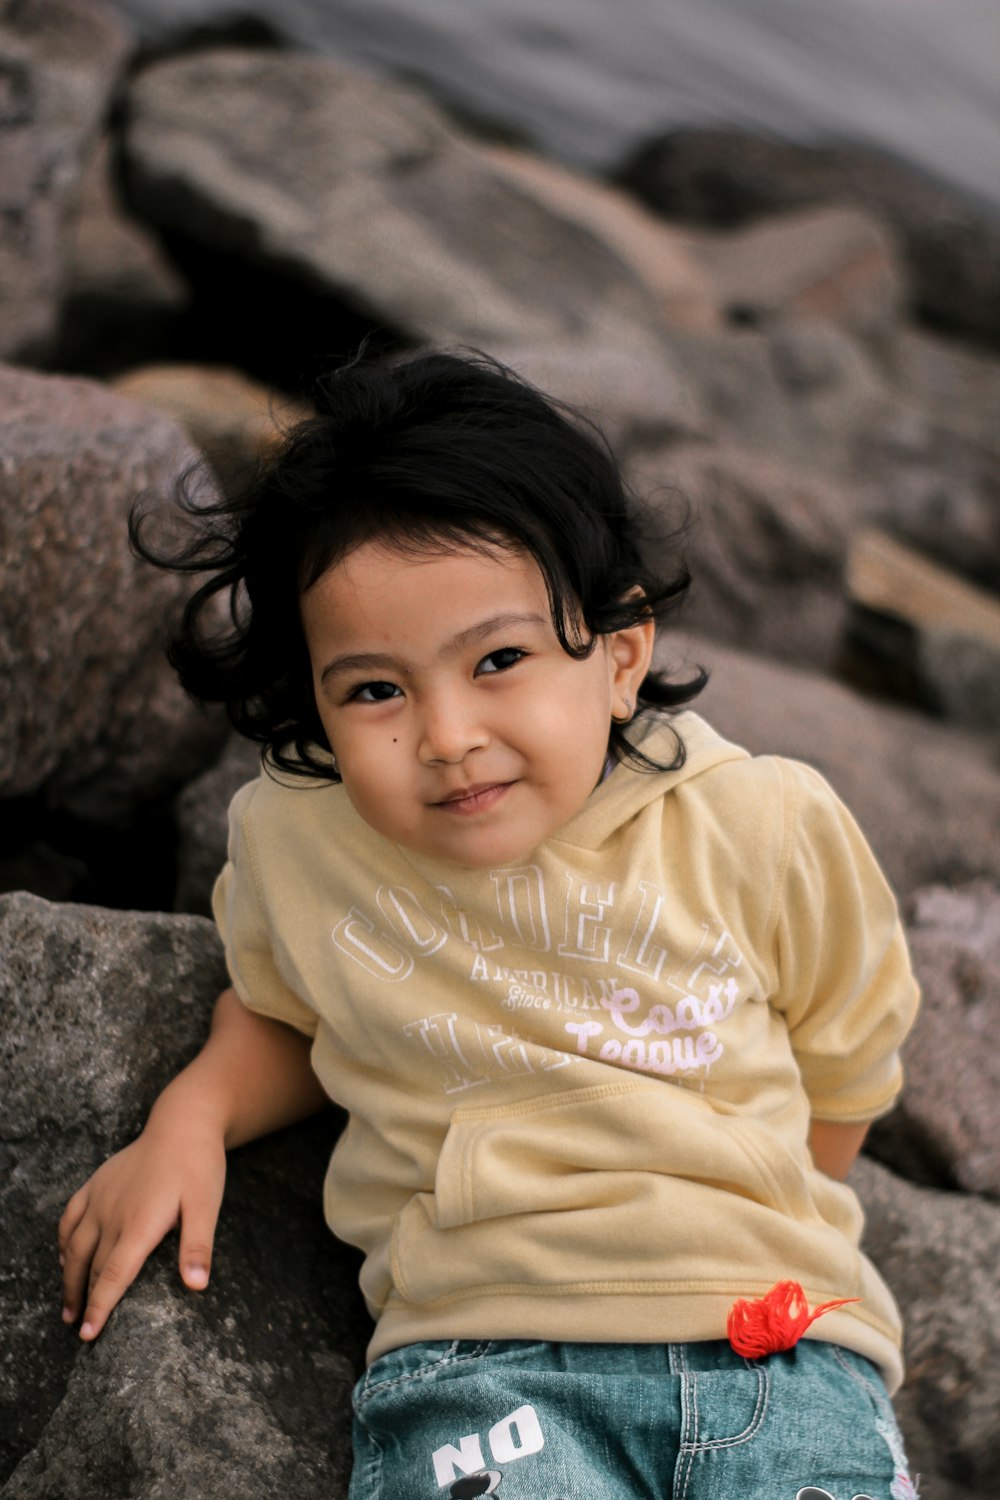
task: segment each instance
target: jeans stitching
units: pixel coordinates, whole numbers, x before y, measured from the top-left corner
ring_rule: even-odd
[[[374,1434],[369,1431],[368,1438],[370,1447],[368,1457],[364,1467],[363,1476],[357,1472],[356,1463],[352,1466],[350,1485],[349,1500],[355,1500],[355,1492],[356,1482],[363,1477],[365,1488],[363,1495],[358,1495],[357,1500],[380,1500],[382,1485],[383,1453],[382,1448]]]
[[[697,1437],[697,1409],[692,1397],[691,1383],[682,1351],[678,1375],[680,1382],[682,1414],[682,1425],[678,1447],[678,1458],[675,1470],[675,1481],[680,1479],[681,1466],[683,1465],[683,1481],[678,1500],[686,1500],[691,1473],[692,1461],[690,1446],[684,1442],[685,1434],[690,1431]],[[692,1410],[694,1415],[692,1424]]]
[[[867,1394],[875,1409],[876,1417],[896,1423],[895,1415],[888,1397],[875,1382],[870,1379],[861,1371],[857,1369],[845,1358],[841,1349],[835,1345],[830,1345],[837,1362],[855,1385],[861,1387]]]
[[[693,1454],[737,1446],[750,1441],[755,1437],[764,1418],[769,1401],[770,1380],[766,1371],[758,1367],[755,1371],[758,1382],[755,1410],[748,1425],[742,1432],[731,1437],[707,1440],[705,1443],[681,1441],[681,1449]],[[695,1386],[699,1377],[693,1374],[688,1377]],[[694,1402],[697,1421],[697,1395],[695,1391]]]
[[[687,1461],[680,1500],[687,1496],[691,1475],[697,1455],[720,1451],[727,1448],[739,1448],[746,1443],[751,1443],[759,1432],[771,1398],[771,1381],[766,1370],[754,1366],[754,1373],[757,1377],[757,1397],[753,1415],[742,1433],[737,1433],[732,1437],[716,1437],[700,1444],[697,1435],[697,1376],[681,1376],[683,1390],[690,1382],[694,1411],[694,1440],[686,1440],[682,1437],[677,1456]]]
[[[891,1428],[898,1442],[900,1458],[905,1461],[905,1445],[891,1401],[883,1389],[861,1371],[856,1369],[844,1356],[843,1351],[837,1346],[831,1346],[835,1359],[852,1381],[866,1392],[875,1410],[876,1431],[879,1422]],[[895,1467],[896,1455],[890,1447],[890,1456]],[[909,1465],[906,1461],[906,1473],[909,1478]],[[889,1440],[883,1437],[888,1448]]]
[[[470,1350],[461,1354],[457,1353],[460,1341],[456,1339],[440,1357],[416,1370],[381,1381],[370,1383],[366,1373],[364,1389],[359,1396],[356,1409],[360,1412],[370,1399],[389,1390],[417,1381],[433,1379],[445,1369],[481,1358],[489,1348],[492,1341],[480,1341]]]

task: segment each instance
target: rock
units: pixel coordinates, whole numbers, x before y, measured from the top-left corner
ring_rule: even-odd
[[[1000,360],[916,328],[904,327],[897,332],[890,368],[899,389],[908,393],[947,427],[982,449],[993,461],[1000,460],[1000,433],[996,415],[1000,407]],[[995,532],[996,550],[1000,552],[1000,533]]]
[[[880,532],[866,528],[851,543],[847,580],[851,606],[847,643],[852,678],[877,692],[913,700],[954,722],[985,730],[1000,731],[1000,602]]]
[[[325,58],[219,49],[157,63],[138,76],[129,93],[125,149],[130,198],[139,212],[164,228],[307,285],[314,293],[338,295],[371,320],[421,341],[493,344],[552,340],[656,326],[659,310],[638,280],[595,236],[556,214],[504,177],[472,143],[461,139],[434,105],[400,84],[368,77]]]
[[[996,1102],[1000,1094],[1000,885],[982,880],[955,889],[938,885],[921,888],[908,901],[910,948],[922,991],[922,1007],[904,1052],[906,1084],[899,1107],[873,1128],[868,1147],[872,1154],[911,1180],[970,1191],[1000,1199],[1000,1146],[996,1126]]]
[[[0,676],[8,686],[0,737],[0,797],[15,798],[44,789],[48,803],[100,824],[126,821],[144,802],[167,795],[202,767],[222,740],[220,720],[194,707],[181,690],[163,655],[165,621],[191,586],[189,580],[159,573],[131,556],[125,527],[128,507],[143,492],[166,495],[195,456],[176,426],[89,382],[0,368]]]
[[[345,1497],[349,1464],[349,1396],[369,1329],[356,1289],[356,1261],[327,1233],[320,1210],[322,1176],[336,1126],[333,1114],[232,1155],[209,1291],[196,1296],[183,1290],[176,1271],[176,1241],[168,1241],[145,1268],[95,1345],[85,1347],[60,1322],[55,1229],[66,1199],[108,1154],[133,1137],[158,1090],[199,1047],[225,973],[215,929],[199,918],[110,913],[96,908],[52,906],[28,895],[0,898],[0,963],[5,1087],[0,1104],[6,1162],[1,1195],[7,1232],[0,1289],[5,1335],[0,1363],[3,1500],[101,1500],[125,1494],[176,1500],[226,1500],[234,1493],[257,1500],[283,1493],[305,1500]]]
[[[911,361],[874,361],[853,338],[828,323],[792,323],[769,328],[698,335],[671,330],[667,337],[672,358],[696,393],[718,440],[759,452],[785,465],[847,484],[856,495],[856,514],[995,590],[1000,590],[1000,492],[997,439],[987,437],[990,392],[1000,385],[1000,364],[980,359],[970,371],[949,361],[916,377],[912,391],[904,384]],[[975,408],[981,415],[970,420],[954,416],[974,369],[983,369],[985,399]],[[932,381],[949,381],[953,395],[943,402],[933,396]]]
[[[212,889],[227,857],[229,803],[240,787],[259,776],[261,768],[261,746],[234,734],[229,740],[218,763],[188,785],[175,800],[174,813],[178,833],[177,882],[174,904],[176,911],[210,915]]]
[[[222,491],[233,492],[258,460],[267,457],[278,447],[290,425],[311,415],[311,407],[271,390],[234,369],[181,364],[149,366],[127,372],[110,381],[111,390],[174,418],[209,462]]]
[[[0,126],[0,359],[28,361],[44,360],[54,344],[61,304],[66,251],[63,230],[78,190],[79,180],[131,48],[130,36],[112,9],[96,0],[23,0],[0,10],[0,86],[4,100]]]
[[[557,214],[596,237],[633,270],[659,304],[661,320],[668,326],[708,331],[723,326],[719,303],[710,279],[689,246],[689,242],[623,192],[533,154],[498,145],[484,145],[479,148],[482,155],[499,174]]]
[[[995,422],[992,441],[968,433],[966,421],[958,421],[932,397],[922,398],[903,393],[882,408],[879,419],[859,428],[851,453],[859,508],[869,521],[995,592],[1000,592],[1000,455]],[[991,364],[995,381],[1000,365]]]
[[[683,617],[686,627],[720,640],[790,662],[830,668],[836,659],[846,614],[843,592],[843,574],[854,505],[847,489],[735,445],[720,443],[660,449],[629,465],[629,483],[652,504],[657,533],[671,534],[686,508],[690,508],[690,528],[680,543],[694,579]]]
[[[593,343],[564,341],[547,345],[497,346],[490,352],[549,396],[564,403],[598,426],[622,463],[632,454],[669,440],[704,437],[710,429],[709,419],[697,394],[680,365],[652,336],[646,339],[635,338],[626,345],[607,338]]]
[[[75,215],[67,227],[65,287],[60,334],[54,362],[61,368],[104,374],[130,366],[163,341],[167,327],[187,307],[189,290],[149,231],[125,213],[112,180],[110,137],[104,137],[83,172]]]
[[[670,330],[667,344],[676,363],[693,386],[714,426],[716,438],[765,455],[770,460],[837,479],[853,477],[858,449],[868,433],[880,427],[901,404],[901,399],[855,340],[830,324],[802,323],[762,330],[746,329],[699,335]]]
[[[937,181],[888,154],[860,145],[804,146],[731,128],[682,130],[646,143],[619,172],[619,180],[649,206],[671,220],[730,228],[784,209],[831,203],[859,205],[885,221],[894,232],[903,251],[916,309],[934,323],[975,339],[996,342],[1000,334],[1000,226],[993,211],[968,194]]]
[[[788,212],[755,221],[751,226],[725,235],[701,236],[699,258],[730,321],[755,326],[796,319],[829,322],[884,348],[896,328],[905,299],[904,279],[891,238],[882,223],[870,214],[857,209],[829,206]]]
[[[891,1287],[903,1312],[906,1379],[895,1401],[912,1471],[923,1476],[921,1493],[933,1500],[993,1500],[1000,1463],[1000,1294],[996,1271],[1000,1258],[1000,1205],[969,1195],[942,1193],[910,1184],[863,1156],[854,1167],[850,1182],[860,1196],[866,1214],[865,1247]]]
[[[815,673],[758,658],[706,639],[668,629],[658,644],[656,662],[685,676],[697,662],[711,671],[711,682],[693,705],[724,735],[756,753],[778,753],[814,763],[852,810],[899,895],[905,897],[921,886],[938,882],[958,884],[981,876],[1000,880],[1000,767],[986,745],[970,733],[940,723],[914,711],[874,703]]]

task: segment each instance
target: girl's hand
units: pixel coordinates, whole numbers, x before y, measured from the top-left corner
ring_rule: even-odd
[[[213,1128],[183,1128],[179,1122],[151,1120],[142,1136],[104,1163],[71,1198],[63,1214],[58,1233],[64,1292],[63,1321],[73,1323],[83,1314],[80,1337],[88,1341],[95,1339],[151,1252],[171,1229],[180,1226],[180,1275],[187,1287],[201,1291],[208,1283],[215,1230],[227,1171],[223,1135]]]
[[[226,1175],[225,1151],[314,1114],[330,1102],[310,1066],[311,1038],[245,1008],[233,989],[225,990],[216,1004],[209,1038],[196,1058],[167,1086],[154,1105],[147,1124],[139,1138],[100,1167],[69,1202],[59,1224],[59,1242],[64,1274],[64,1322],[73,1323],[82,1315],[81,1338],[94,1339],[152,1251],[172,1228],[180,1227],[180,1274],[187,1287],[201,1291],[208,1283],[213,1242]]]

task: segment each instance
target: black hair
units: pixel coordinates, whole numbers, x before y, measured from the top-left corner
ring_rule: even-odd
[[[690,577],[680,561],[671,577],[662,577],[647,564],[641,515],[600,432],[496,362],[483,356],[429,351],[398,361],[359,358],[319,383],[315,416],[299,423],[238,494],[206,502],[187,479],[177,497],[194,534],[169,554],[147,543],[143,531],[150,512],[141,504],[133,507],[128,529],[136,553],[160,567],[210,575],[189,599],[168,654],[186,690],[199,701],[224,703],[235,729],[266,747],[268,761],[290,773],[339,781],[314,698],[311,666],[300,616],[299,598],[324,572],[362,544],[379,539],[416,555],[460,548],[521,550],[535,559],[545,580],[557,639],[569,655],[582,660],[594,649],[595,638],[665,614],[682,599]],[[682,684],[650,672],[641,686],[638,707],[671,710],[692,699],[708,679],[702,670]],[[612,723],[608,753],[648,769],[660,769]],[[684,763],[681,742],[673,767]]]

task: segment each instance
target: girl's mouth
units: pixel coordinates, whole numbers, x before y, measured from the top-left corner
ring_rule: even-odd
[[[433,805],[442,810],[458,815],[470,815],[488,810],[500,801],[513,783],[489,783],[471,787]]]

